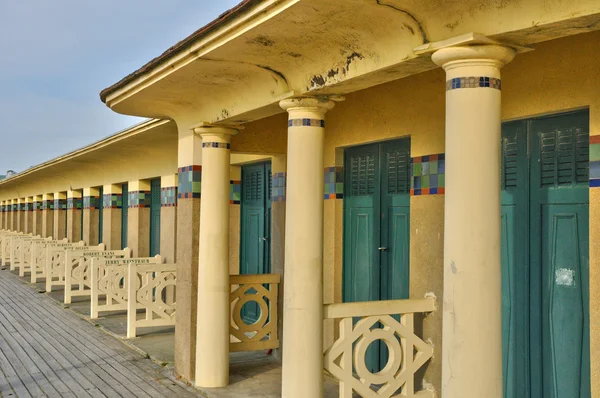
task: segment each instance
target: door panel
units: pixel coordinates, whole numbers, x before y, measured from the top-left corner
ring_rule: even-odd
[[[271,169],[270,164],[262,163],[260,164],[242,166],[241,218],[240,259],[240,274],[264,274],[270,272],[270,196]],[[260,316],[260,310],[258,304],[254,302],[249,302],[242,308],[242,319],[249,324],[256,322]]]
[[[99,187],[99,199],[97,204],[98,208],[99,221],[98,224],[98,243],[103,243],[103,221],[104,223],[103,216],[104,213],[103,208],[104,208],[103,203],[103,187]]]
[[[542,252],[542,301],[543,305],[542,316],[544,379],[544,397],[571,398],[585,397],[590,395],[580,395],[581,390],[585,388],[582,377],[589,367],[589,344],[587,340],[586,326],[588,294],[587,270],[582,267],[586,262],[582,257],[582,251],[587,254],[588,208],[584,205],[547,205],[542,208],[542,231],[543,235]],[[586,374],[585,383],[589,384]]]
[[[503,369],[504,391],[505,398],[520,398],[529,396],[529,370],[530,366],[529,353],[529,236],[529,166],[527,128],[527,121],[517,121],[502,124],[501,225],[502,303]]]
[[[160,190],[161,183],[160,179],[153,179],[151,182],[151,190],[150,219],[150,256],[154,256],[160,254],[160,225],[161,213]]]
[[[122,214],[121,225],[121,244],[122,250],[128,246],[128,204],[129,206],[128,197],[128,184],[126,183],[122,185],[122,209],[121,216]]]
[[[532,398],[590,398],[589,319],[589,163],[589,112],[586,110],[559,115],[503,124],[502,232],[503,332],[505,396]]]
[[[344,236],[344,301],[371,301],[409,298],[410,177],[410,140],[399,140],[395,141],[346,149],[345,158]],[[387,345],[377,341],[369,346],[366,355],[366,364],[371,372],[377,372],[385,366],[388,360],[388,352]]]

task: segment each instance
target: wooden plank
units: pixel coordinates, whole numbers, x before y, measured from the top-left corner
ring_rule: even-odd
[[[402,314],[431,312],[435,310],[435,298],[424,298],[422,299],[392,300],[347,303],[329,304],[324,306],[324,319],[330,319],[384,315]]]
[[[259,274],[255,275],[249,274],[247,275],[230,275],[229,279],[231,285],[249,284],[276,284],[280,283],[281,278],[280,274]]]

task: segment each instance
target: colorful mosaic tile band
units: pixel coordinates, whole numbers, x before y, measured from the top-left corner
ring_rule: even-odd
[[[196,165],[178,168],[178,189],[177,191],[179,199],[196,198],[200,198],[201,194],[201,184],[202,166]]]
[[[161,190],[161,207],[173,207],[177,206],[177,187],[162,187]]]
[[[11,208],[13,212],[18,211],[18,204],[13,204],[12,203]]]
[[[479,76],[471,76],[469,77],[464,77],[454,78],[446,82],[446,90],[448,91],[456,89],[467,88],[491,88],[501,90],[501,79],[491,77]]]
[[[324,177],[324,199],[343,199],[344,193],[344,172],[343,167],[329,167],[325,168]]]
[[[324,128],[325,126],[325,120],[318,119],[302,118],[300,119],[289,119],[288,122],[288,127],[320,127]]]
[[[226,149],[230,149],[230,145],[229,143],[213,142],[203,142],[202,145],[203,148],[215,148]]]
[[[103,204],[102,202],[103,208],[110,209],[121,209],[123,205],[122,194],[115,193],[113,194],[104,194],[103,197]]]
[[[412,168],[411,189],[410,194],[415,196],[422,195],[445,194],[445,154],[435,154],[432,155],[417,157],[411,159]]]
[[[286,172],[281,172],[277,173],[272,173],[272,185],[271,200],[274,202],[282,202],[286,200]]]
[[[81,198],[67,198],[67,210],[73,210],[73,209],[77,210],[81,210],[83,206],[83,202]]]
[[[22,205],[24,206],[23,209],[25,211],[33,211],[33,203],[26,203]]]
[[[149,208],[151,204],[151,191],[129,191],[128,198],[129,208]]]
[[[67,204],[66,199],[54,199],[54,210],[66,210],[67,208]]]
[[[239,205],[241,202],[241,181],[234,180],[230,180],[230,204]]]
[[[42,210],[53,210],[54,206],[54,201],[52,200],[45,200],[43,201],[42,202]]]
[[[41,202],[36,201],[34,202],[33,203],[33,210],[41,210],[42,205]]]
[[[600,187],[600,135],[595,136],[589,136],[590,143],[589,150],[589,176],[590,180],[589,184],[590,188]]]
[[[100,200],[99,196],[84,196],[83,199],[83,208],[86,209],[95,210],[93,209],[98,209],[100,205]]]

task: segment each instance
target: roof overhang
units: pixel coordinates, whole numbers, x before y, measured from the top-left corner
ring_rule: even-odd
[[[546,40],[600,29],[600,2],[593,0],[557,3],[551,0],[490,2],[486,0],[470,0],[462,2],[405,0],[346,0],[342,2],[322,0],[247,0],[206,27],[201,29],[137,71],[101,93],[102,100],[115,111],[130,115],[174,119],[185,127],[204,122],[216,124],[244,123],[282,112],[277,103],[282,99],[297,95],[342,95],[435,68],[424,48],[431,42],[441,42],[473,32],[480,32],[482,37],[515,46],[526,47]]]

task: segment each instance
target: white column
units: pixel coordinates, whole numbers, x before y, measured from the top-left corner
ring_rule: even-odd
[[[511,61],[515,53],[513,49],[496,45],[475,45],[462,47],[452,47],[439,50],[433,55],[433,61],[446,70],[446,164],[443,321],[442,374],[442,397],[447,398],[503,398],[502,378],[501,269],[500,247],[501,243],[500,204],[501,130],[501,89],[500,70],[503,65]]]
[[[236,129],[221,127],[201,127],[193,130],[202,137],[202,168],[199,245],[197,312],[195,385],[202,387],[222,387],[227,385],[229,381],[230,302],[229,265],[229,215],[230,179],[229,174],[231,137],[237,133]]]
[[[288,130],[288,144],[285,239],[283,355],[282,396],[286,398],[323,397],[323,221],[324,167],[323,158],[325,113],[335,105],[330,99],[304,98],[283,100],[279,105],[289,113]]]

